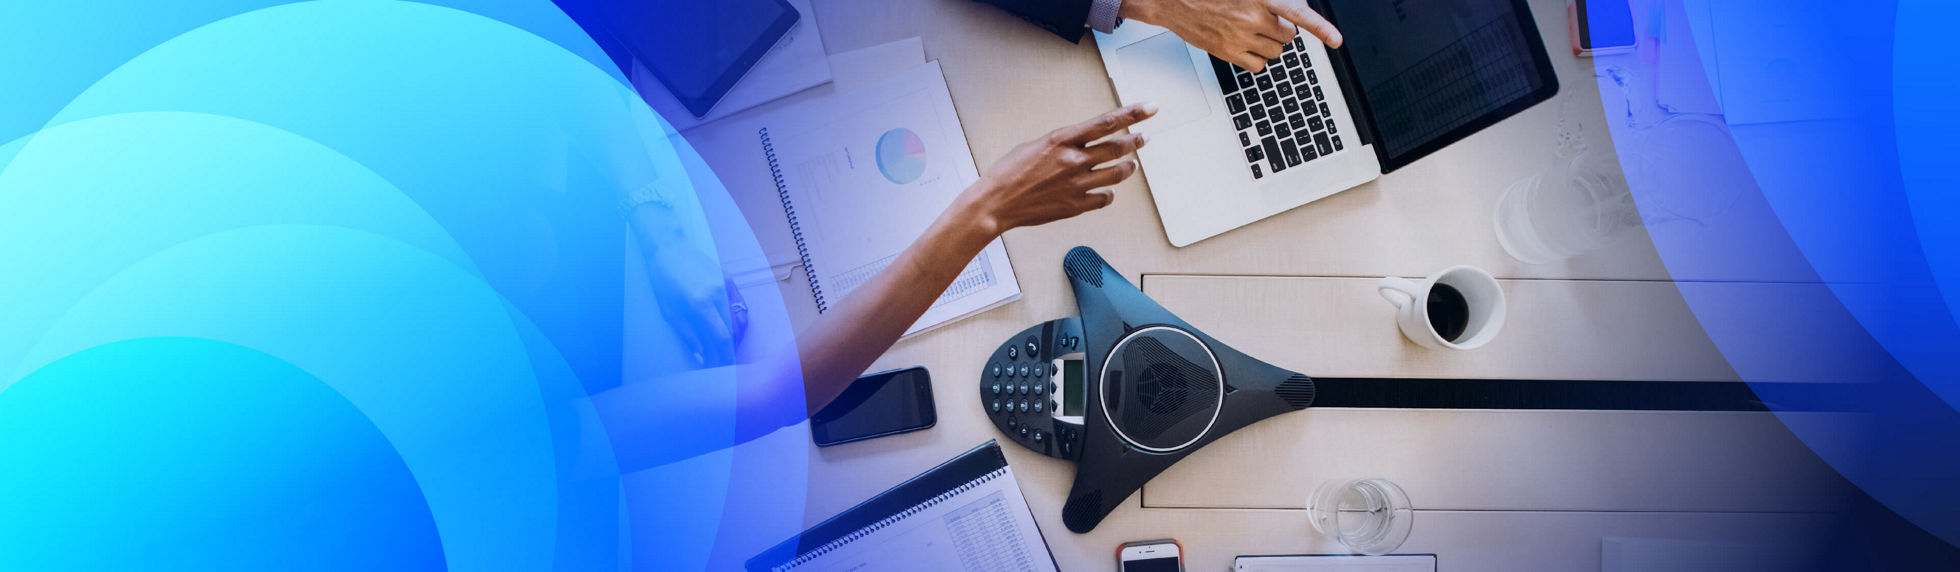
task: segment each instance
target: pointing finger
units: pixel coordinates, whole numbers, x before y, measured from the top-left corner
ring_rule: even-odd
[[[1343,37],[1333,24],[1320,14],[1291,0],[1268,0],[1268,5],[1275,13],[1299,26],[1322,41],[1327,47],[1338,48],[1343,44]]]
[[[1109,112],[1090,120],[1059,129],[1051,134],[1055,143],[1070,146],[1081,146],[1116,132],[1152,116],[1157,112],[1155,104],[1145,103],[1137,103]]]

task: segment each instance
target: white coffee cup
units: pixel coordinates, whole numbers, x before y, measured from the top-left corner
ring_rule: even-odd
[[[1383,278],[1378,284],[1378,293],[1397,308],[1396,318],[1402,332],[1411,340],[1423,346],[1440,349],[1469,350],[1483,346],[1495,337],[1504,324],[1507,308],[1506,300],[1497,280],[1481,269],[1469,266],[1454,266],[1419,280],[1391,277]],[[1464,328],[1453,340],[1438,332],[1430,314],[1428,301],[1431,293],[1440,284],[1452,288],[1463,297],[1467,313]]]

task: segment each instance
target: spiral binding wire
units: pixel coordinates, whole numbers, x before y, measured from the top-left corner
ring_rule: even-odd
[[[794,205],[790,197],[787,181],[784,175],[767,128],[761,128],[759,134],[764,152],[781,201],[784,206],[790,229],[795,242],[804,269],[811,286],[819,313],[827,311],[827,303],[817,273],[812,263],[810,252],[799,222]]]
[[[941,503],[987,483],[1006,474],[1008,467],[1002,467],[958,487],[944,492],[906,510],[892,515],[818,547],[799,556],[790,563],[773,568],[771,572],[784,572],[792,570],[851,543],[906,519]]]

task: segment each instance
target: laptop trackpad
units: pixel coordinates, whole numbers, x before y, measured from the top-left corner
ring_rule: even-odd
[[[1119,48],[1117,54],[1124,78],[1121,97],[1127,102],[1153,102],[1159,106],[1159,115],[1140,124],[1131,130],[1151,134],[1168,132],[1189,122],[1210,115],[1209,105],[1185,42],[1174,34],[1168,32]]]

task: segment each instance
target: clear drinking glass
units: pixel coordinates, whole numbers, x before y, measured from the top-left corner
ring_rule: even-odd
[[[1638,96],[1634,75],[1616,65],[1596,68],[1593,82],[1575,82],[1570,91],[1561,95],[1555,158],[1545,171],[1512,184],[1496,204],[1494,226],[1499,242],[1515,259],[1536,264],[1556,262],[1599,248],[1637,226],[1674,223],[1703,225],[1734,207],[1743,189],[1753,185],[1742,160],[1721,116],[1674,113],[1653,103],[1651,96]],[[1632,146],[1617,150],[1591,144],[1603,134],[1599,120],[1613,125]],[[1642,193],[1637,203],[1628,180],[1639,181]]]
[[[1495,228],[1498,240],[1508,253],[1522,261],[1535,264],[1555,262],[1593,250],[1643,223],[1639,209],[1634,201],[1618,157],[1609,150],[1583,150],[1561,157],[1546,171],[1514,183],[1498,201],[1495,216]]]
[[[1366,555],[1382,555],[1393,551],[1406,541],[1412,529],[1413,509],[1408,497],[1400,487],[1385,479],[1370,478],[1324,482],[1312,493],[1307,507],[1311,525],[1319,533],[1337,538],[1352,551]]]
[[[1498,240],[1508,253],[1522,261],[1537,264],[1556,262],[1596,249],[1643,222],[1611,145],[1596,149],[1592,142],[1608,133],[1599,122],[1615,123],[1629,131],[1638,128],[1632,75],[1614,65],[1595,69],[1594,82],[1575,82],[1570,91],[1561,96],[1553,162],[1543,171],[1512,184],[1496,204],[1494,225]]]

